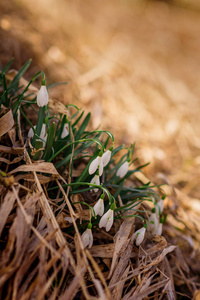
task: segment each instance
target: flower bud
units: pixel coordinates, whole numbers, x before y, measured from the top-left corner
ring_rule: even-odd
[[[93,243],[93,237],[91,228],[87,228],[82,235],[83,236],[81,236],[84,248],[88,246],[90,249]]]
[[[102,158],[103,167],[104,167],[109,163],[111,156],[111,152],[112,151],[108,150],[107,151],[103,153]]]
[[[146,228],[144,227],[142,227],[133,234],[133,241],[135,240],[136,245],[138,246],[143,242],[146,230]]]
[[[117,176],[121,178],[125,176],[128,171],[129,163],[128,161],[125,161],[119,168],[116,174]]]
[[[47,89],[45,85],[42,85],[40,89],[37,94],[37,105],[40,107],[42,107],[48,104],[49,98]]]

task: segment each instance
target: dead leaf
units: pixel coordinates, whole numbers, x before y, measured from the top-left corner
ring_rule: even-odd
[[[2,231],[5,225],[7,219],[9,215],[13,208],[14,203],[16,198],[14,193],[12,192],[14,191],[8,191],[1,206],[0,213],[0,221],[1,219],[0,226],[0,237],[2,232]],[[19,189],[18,186],[16,189],[18,193]]]
[[[6,109],[1,112],[0,123],[0,137],[9,131],[14,125],[14,121],[12,111],[10,109]]]
[[[37,172],[46,173],[59,176],[57,171],[53,164],[48,162],[37,162],[35,163],[23,165],[20,166],[8,173],[11,174],[18,172],[33,172],[33,171]]]

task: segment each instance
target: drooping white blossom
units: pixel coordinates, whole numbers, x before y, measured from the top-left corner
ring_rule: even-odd
[[[43,124],[42,127],[40,135],[40,137],[43,143],[43,147],[44,147],[47,139],[46,126],[47,125]],[[29,138],[33,138],[34,134],[33,130],[31,127],[28,132],[28,136]],[[36,128],[36,126],[32,126],[34,127],[35,130]],[[36,140],[38,140],[37,138]]]
[[[104,212],[104,201],[101,197],[94,206],[93,208],[95,212],[96,215],[98,215],[102,216]]]
[[[84,248],[88,246],[90,249],[93,243],[93,239],[92,230],[89,228],[88,228],[83,232],[82,236],[81,236]]]
[[[158,217],[156,213],[152,212],[148,219],[148,223],[147,230],[151,233],[153,233],[157,228],[159,224],[159,222]]]
[[[103,165],[102,158],[101,156],[97,156],[91,163],[89,167],[89,173],[90,175],[96,172],[99,167],[99,175],[101,176],[103,172]]]
[[[160,199],[155,205],[157,215],[159,216],[163,211],[164,207],[164,200]]]
[[[92,179],[90,183],[98,185],[100,185],[100,180],[99,175],[96,174]],[[94,188],[92,189],[96,192],[98,192],[99,189],[98,188]]]
[[[143,242],[146,230],[146,228],[144,227],[142,227],[133,234],[133,241],[135,241],[135,244],[138,246]]]
[[[128,171],[129,166],[129,162],[127,161],[125,161],[119,168],[116,174],[117,176],[121,178],[125,176]]]
[[[48,92],[46,86],[44,85],[43,84],[37,94],[37,105],[40,107],[42,107],[48,104],[49,100]]]
[[[114,210],[110,209],[101,217],[99,224],[99,226],[100,228],[105,227],[107,232],[108,231],[111,229],[113,223],[114,217]]]
[[[152,235],[162,235],[163,224],[161,223],[159,223],[157,227],[157,229],[156,227],[152,233]]]
[[[103,153],[102,158],[103,167],[104,167],[109,163],[111,156],[111,152],[112,151],[108,150],[107,151]]]
[[[63,129],[61,136],[62,139],[64,139],[67,135],[68,137],[69,133],[68,128],[69,128],[68,124],[65,124],[63,128]]]

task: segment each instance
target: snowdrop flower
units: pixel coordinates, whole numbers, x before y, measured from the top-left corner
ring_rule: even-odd
[[[93,237],[91,227],[92,229],[92,224],[90,223],[89,222],[88,227],[84,232],[81,237],[83,244],[84,248],[88,246],[90,249],[93,243]]]
[[[89,173],[90,175],[96,172],[96,171],[99,167],[99,175],[101,176],[103,172],[103,166],[102,155],[101,157],[100,155],[96,157],[91,163],[89,167]]]
[[[109,162],[111,157],[111,153],[110,149],[108,150],[107,151],[103,153],[102,158],[103,167],[105,167]]]
[[[63,139],[67,136],[68,136],[69,133],[68,128],[69,127],[68,124],[65,124],[63,128],[63,129],[61,136],[62,140]]]
[[[150,233],[154,232],[157,228],[159,224],[159,222],[158,217],[156,213],[156,209],[154,208],[153,207],[151,215],[149,216],[147,229]]]
[[[104,195],[102,194],[100,198],[94,206],[93,208],[95,212],[96,215],[98,215],[102,216],[104,212]]]
[[[156,212],[158,216],[163,212],[164,206],[164,200],[160,199],[156,204],[155,206],[156,208]]]
[[[159,223],[157,227],[157,228],[154,229],[152,233],[154,235],[162,235],[163,223]]]
[[[43,84],[37,94],[37,105],[40,107],[42,107],[48,104],[49,100],[48,92],[46,86],[44,85]]]
[[[45,147],[45,145],[47,138],[46,129],[46,125],[44,124],[43,123],[40,135],[40,137],[43,143],[43,147]],[[29,138],[33,138],[34,134],[33,130],[31,127],[28,132],[28,136]],[[34,127],[35,130],[36,128],[36,126],[32,126]],[[37,139],[37,140],[41,141],[38,139]]]
[[[125,176],[128,171],[129,163],[128,161],[125,161],[119,168],[116,174],[117,176],[121,178]]]
[[[143,227],[136,231],[133,235],[133,241],[135,240],[136,245],[138,246],[143,242],[146,230],[146,223]]]
[[[90,183],[98,185],[100,185],[100,180],[99,175],[96,174],[92,179]],[[97,188],[92,189],[96,192],[98,192],[99,189]]]
[[[99,224],[99,228],[105,227],[107,232],[108,231],[111,229],[113,223],[114,217],[114,213],[115,205],[114,202],[111,206],[111,207],[101,218]]]

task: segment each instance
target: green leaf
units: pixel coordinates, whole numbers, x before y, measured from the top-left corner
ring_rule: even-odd
[[[88,113],[81,125],[75,136],[75,139],[78,140],[80,139],[84,131],[88,124],[91,114],[92,113]]]
[[[67,82],[56,82],[58,83],[53,83],[48,85],[47,88],[48,89],[49,89],[56,86],[61,85],[65,85],[69,83]]]
[[[7,72],[9,69],[14,59],[13,57],[2,71],[1,70],[0,77],[0,82],[2,78],[2,74]]]
[[[16,76],[14,78],[10,84],[9,83],[8,89],[12,89],[17,83],[18,85],[18,83],[20,79],[26,71],[30,65],[32,60],[30,59],[29,59],[20,70]]]
[[[84,113],[84,110],[72,125],[73,128],[76,126],[82,117]],[[76,115],[80,112],[79,111],[74,114],[75,115]],[[72,115],[72,117],[71,120],[73,117]]]
[[[55,122],[53,122],[48,132],[47,140],[45,150],[43,156],[43,158],[46,162],[51,156],[53,146],[55,131]]]

